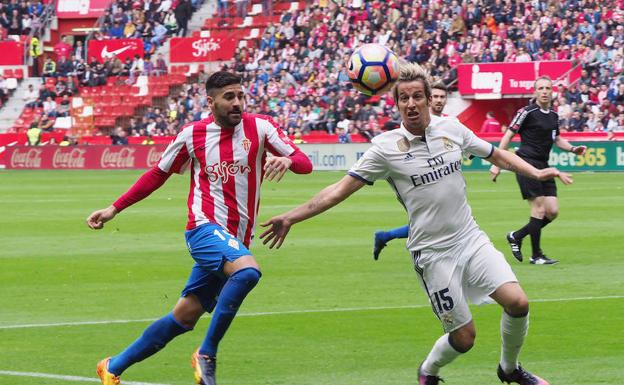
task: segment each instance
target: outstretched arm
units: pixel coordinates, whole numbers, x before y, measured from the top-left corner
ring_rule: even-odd
[[[575,153],[577,155],[584,155],[585,151],[586,151],[587,147],[583,145],[579,146],[575,146],[573,145],[567,140],[563,138],[559,135],[557,135],[554,142],[561,150]]]
[[[565,184],[571,184],[573,181],[570,174],[562,172],[555,168],[537,169],[515,154],[508,151],[502,150],[497,148],[488,159],[491,163],[499,168],[506,169],[531,178],[539,180],[548,180],[557,177]]]
[[[510,142],[515,134],[515,132],[510,129],[507,129],[507,130],[503,136],[500,143],[498,148],[501,150],[507,150]],[[492,181],[496,182],[496,180],[501,170],[497,165],[493,164],[490,169],[490,173],[491,175]]]
[[[105,223],[113,219],[119,212],[133,204],[147,197],[154,191],[163,185],[169,177],[171,175],[157,167],[153,167],[143,174],[128,191],[119,198],[110,206],[104,209],[98,210],[92,213],[86,220],[88,226],[92,229],[102,229]]]
[[[312,172],[313,166],[310,160],[305,153],[297,149],[289,156],[274,156],[267,159],[264,167],[265,177],[267,181],[275,180],[278,183],[281,179],[288,169],[297,174],[308,174]]]
[[[336,205],[364,186],[364,182],[351,176],[347,175],[337,182],[323,189],[307,202],[283,214],[276,216],[261,224],[262,227],[269,227],[260,236],[264,244],[270,243],[269,248],[280,248],[292,225],[305,220],[321,213]]]

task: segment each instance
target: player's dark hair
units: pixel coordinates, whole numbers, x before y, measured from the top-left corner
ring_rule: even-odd
[[[444,91],[447,95],[448,91],[448,88],[443,82],[439,81],[432,84],[431,88],[434,89],[438,89]]]
[[[225,71],[217,71],[208,78],[206,82],[206,93],[210,96],[214,96],[214,94],[217,90],[229,85],[238,84],[242,84],[242,78],[238,75],[231,72]]]

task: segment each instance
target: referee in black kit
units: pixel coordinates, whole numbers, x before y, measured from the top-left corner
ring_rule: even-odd
[[[534,91],[535,101],[517,112],[500,143],[499,148],[505,150],[516,133],[520,134],[521,142],[516,154],[535,167],[539,169],[547,168],[550,153],[553,143],[563,150],[572,152],[578,155],[584,155],[587,146],[574,146],[560,135],[558,124],[558,115],[551,107],[553,95],[552,80],[546,76],[541,76],[534,82]],[[554,264],[559,261],[546,257],[540,247],[541,230],[558,216],[557,188],[554,179],[546,181],[540,181],[517,175],[516,176],[523,199],[528,200],[530,207],[531,215],[528,223],[518,230],[509,232],[506,237],[515,258],[522,262],[523,258],[521,247],[523,240],[527,235],[531,236],[532,255],[530,259],[530,264]],[[492,164],[490,171],[494,182],[500,173],[500,169]]]

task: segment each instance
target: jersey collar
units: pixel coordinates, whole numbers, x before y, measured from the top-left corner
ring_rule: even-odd
[[[431,119],[429,124],[425,129],[425,134],[424,136],[416,135],[412,134],[410,131],[409,132],[402,121],[399,129],[401,133],[405,136],[408,141],[411,142],[417,139],[420,141],[426,141],[426,136],[428,136],[430,132],[431,128],[434,123],[439,117],[431,115]]]

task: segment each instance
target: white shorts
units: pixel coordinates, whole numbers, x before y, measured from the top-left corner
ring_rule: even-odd
[[[480,232],[469,240],[443,250],[426,250],[412,252],[414,266],[422,286],[427,294],[434,312],[441,322],[445,332],[451,332],[469,323],[472,318],[468,302],[476,305],[494,302],[489,296],[504,283],[511,282],[517,282],[517,278],[501,252],[495,249],[487,236]]]

